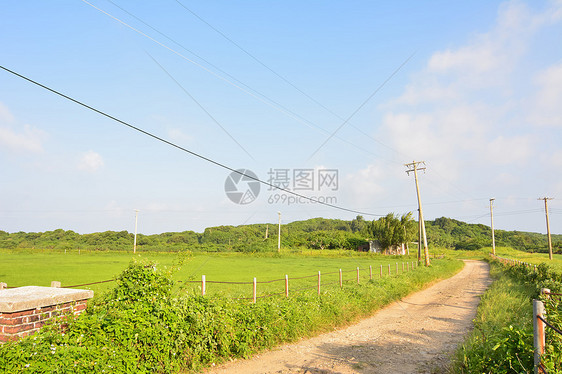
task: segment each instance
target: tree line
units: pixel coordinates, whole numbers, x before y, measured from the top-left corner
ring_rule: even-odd
[[[409,212],[401,216],[391,213],[386,216],[372,221],[365,220],[361,215],[351,220],[316,218],[284,224],[281,228],[281,245],[285,248],[322,250],[337,249],[355,250],[370,240],[377,240],[382,248],[387,248],[404,243],[415,243],[418,238],[418,224]],[[137,250],[164,251],[175,251],[188,249],[194,251],[232,251],[249,252],[272,251],[277,249],[278,224],[253,224],[237,226],[219,226],[206,228],[202,233],[191,231],[171,232],[149,235],[137,234]],[[53,231],[39,232],[22,232],[10,233],[0,230],[0,248],[7,249],[28,248],[62,250],[84,249],[89,250],[131,250],[134,234],[126,231],[109,231],[86,234],[79,234],[70,230],[57,229]],[[430,247],[441,247],[470,250],[491,246],[491,228],[481,224],[471,224],[444,217],[425,222],[428,240]],[[538,252],[547,251],[545,234],[527,232],[495,230],[496,246],[508,246],[525,251]],[[562,235],[553,235],[554,252],[562,253]]]

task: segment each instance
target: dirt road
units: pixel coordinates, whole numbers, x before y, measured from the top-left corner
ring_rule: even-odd
[[[331,374],[340,373],[445,373],[448,366],[450,355],[472,327],[472,320],[475,316],[480,296],[491,283],[488,264],[478,261],[465,261],[465,267],[456,275],[390,305],[368,318],[354,325],[293,344],[284,345],[246,360],[237,360],[212,369],[207,373],[257,373],[303,373],[327,373]]]

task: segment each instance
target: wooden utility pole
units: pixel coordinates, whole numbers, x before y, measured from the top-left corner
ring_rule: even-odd
[[[419,208],[418,209],[418,250],[417,259],[419,263],[421,261],[422,243],[422,228],[421,223],[422,221]]]
[[[135,215],[135,227],[134,240],[133,253],[136,253],[137,239],[137,232],[138,216],[139,210],[137,209],[135,209],[136,214]]]
[[[280,253],[281,243],[281,212],[278,212],[279,221],[278,224],[278,253]]]
[[[548,206],[547,202],[548,200],[552,200],[554,198],[543,197],[545,198],[540,198],[537,200],[544,200],[546,217],[547,233],[548,239],[549,255],[549,259],[552,260],[553,258],[552,248],[552,244],[550,230],[549,219],[548,210]]]
[[[414,173],[415,179],[418,202],[419,214],[419,219],[420,223],[421,231],[423,235],[424,255],[425,259],[425,265],[429,267],[430,263],[427,240],[423,215],[421,200],[417,175],[417,170],[426,170],[424,161],[418,161],[420,162],[412,161],[414,162],[404,165],[409,169],[406,171],[409,176],[410,171]],[[418,167],[419,163],[420,164],[424,165],[424,167]]]
[[[492,252],[495,257],[496,252],[495,249],[495,239],[494,230],[493,211],[493,201],[496,199],[492,198],[490,200],[490,205],[491,223],[492,242]]]

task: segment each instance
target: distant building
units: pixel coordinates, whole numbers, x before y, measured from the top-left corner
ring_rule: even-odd
[[[357,248],[358,251],[377,253],[388,255],[405,255],[406,253],[405,245],[404,244],[397,246],[392,246],[386,249],[382,248],[378,240],[371,240]]]

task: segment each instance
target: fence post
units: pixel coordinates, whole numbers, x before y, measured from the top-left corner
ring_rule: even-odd
[[[380,268],[380,276],[382,279],[383,271],[383,266],[381,263]]]
[[[373,278],[372,271],[372,265],[369,265],[369,270],[370,280],[374,279]]]
[[[318,296],[320,295],[321,281],[321,273],[322,272],[318,271]]]
[[[399,268],[398,263],[397,261],[396,263],[396,275],[398,275]]]
[[[544,305],[541,301],[537,300],[533,300],[533,320],[534,342],[534,370],[535,374],[539,374],[539,367],[541,360],[541,356],[544,352],[545,341],[544,326],[543,321],[538,318],[539,316],[544,318]]]
[[[289,284],[288,275],[285,275],[285,295],[287,299],[289,296]]]
[[[257,284],[257,281],[255,276],[253,279],[253,303],[256,303]]]
[[[202,275],[202,296],[205,296],[206,294],[206,279],[205,275]]]
[[[360,282],[360,270],[358,266],[357,268],[357,284],[361,283]]]
[[[340,288],[343,288],[343,282],[342,271],[343,270],[339,269],[339,278]]]
[[[391,266],[392,265],[388,264],[388,273],[389,277],[391,273]]]
[[[405,270],[405,266],[403,261],[402,263],[402,270],[403,274]]]

